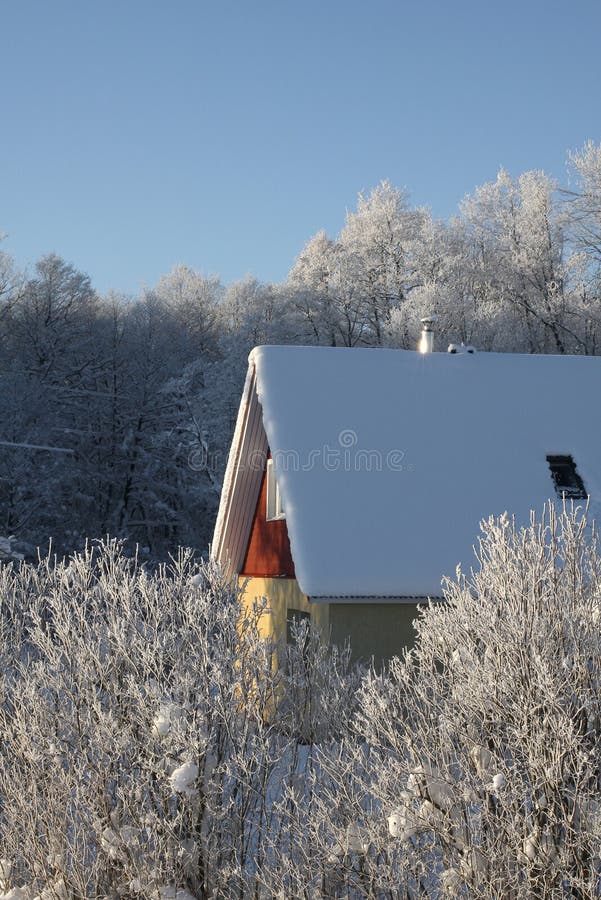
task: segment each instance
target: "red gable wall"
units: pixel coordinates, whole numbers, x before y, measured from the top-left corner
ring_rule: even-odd
[[[270,521],[266,521],[267,486],[266,472],[262,479],[261,486],[241,575],[257,577],[275,577],[282,576],[294,578],[295,574],[286,523],[285,519]]]

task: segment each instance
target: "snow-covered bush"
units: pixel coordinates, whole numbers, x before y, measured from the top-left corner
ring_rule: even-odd
[[[3,892],[28,888],[32,897],[166,897],[249,896],[261,885],[268,896],[278,895],[291,852],[288,799],[307,764],[307,753],[298,746],[299,732],[306,716],[294,716],[284,698],[290,680],[309,707],[317,705],[307,679],[309,671],[334,696],[350,698],[342,657],[329,662],[312,633],[305,644],[287,649],[290,670],[273,665],[278,650],[259,636],[260,606],[241,615],[237,591],[222,581],[218,571],[207,565],[199,574],[190,554],[182,552],[171,566],[151,575],[121,554],[118,544],[110,543],[63,563],[0,569],[0,734],[0,851]],[[350,716],[337,705],[335,729]],[[321,713],[320,735],[328,739],[326,713]],[[294,814],[307,818],[301,804]]]
[[[569,510],[557,515],[552,506],[526,528],[519,528],[506,516],[483,523],[478,570],[468,579],[461,574],[446,586],[446,603],[429,606],[418,618],[416,647],[402,660],[394,659],[386,676],[371,675],[363,684],[357,728],[370,750],[347,752],[343,762],[355,781],[347,814],[369,833],[361,860],[362,879],[374,892],[390,890],[393,896],[415,896],[424,889],[430,897],[599,897],[601,890],[601,567],[596,534],[581,510]]]
[[[557,515],[552,507],[526,529],[518,529],[507,516],[485,522],[477,572],[446,584],[446,603],[429,606],[418,616],[416,647],[381,673],[350,670],[347,653],[327,650],[312,630],[299,623],[293,646],[275,648],[259,636],[260,605],[241,614],[238,594],[211,566],[199,571],[183,551],[170,567],[149,575],[111,542],[64,563],[0,567],[0,895],[14,897],[257,897],[378,898],[382,897],[553,898],[599,896],[601,888],[601,560],[594,530],[578,510]]]

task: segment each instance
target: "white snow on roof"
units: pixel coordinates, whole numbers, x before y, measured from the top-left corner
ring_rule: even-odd
[[[256,366],[258,395],[284,506],[298,582],[310,597],[440,595],[442,576],[454,574],[458,562],[469,570],[482,518],[508,511],[526,523],[531,508],[540,512],[546,500],[555,496],[546,454],[572,454],[596,512],[601,498],[601,358],[494,354],[419,354],[411,351],[268,346],[254,349],[250,364]]]

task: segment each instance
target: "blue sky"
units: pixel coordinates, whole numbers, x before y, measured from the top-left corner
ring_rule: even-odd
[[[601,138],[601,3],[597,0],[499,2],[443,0],[302,0],[212,0],[0,0],[2,43],[0,55],[0,230],[9,233],[3,245],[24,266],[53,250],[91,275],[95,287],[134,293],[180,262],[230,281],[252,273],[265,282],[282,280],[306,240],[322,227],[335,236],[361,190],[368,190],[385,178],[408,189],[415,204],[430,206],[436,216],[449,217],[465,194],[494,177],[501,163],[513,174],[539,167],[565,182],[566,150]]]

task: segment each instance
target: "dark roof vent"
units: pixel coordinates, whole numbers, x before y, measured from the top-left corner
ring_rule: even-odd
[[[459,344],[451,343],[448,347],[448,353],[453,354],[474,354],[476,351],[475,347],[471,345],[466,345],[463,343]]]
[[[549,465],[557,496],[563,499],[586,499],[588,496],[582,479],[577,471],[573,457],[570,455],[548,455],[547,460]]]

